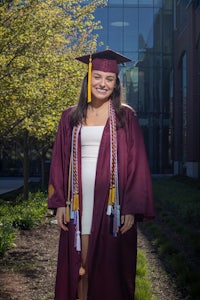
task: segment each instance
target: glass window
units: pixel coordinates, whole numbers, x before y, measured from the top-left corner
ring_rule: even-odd
[[[163,2],[162,4],[163,1],[161,0],[154,0],[154,7],[162,7]]]
[[[166,9],[172,9],[173,1],[171,0],[163,0],[163,7]]]
[[[138,6],[138,0],[124,0],[124,5]],[[139,1],[140,1],[141,0],[139,0]]]
[[[134,64],[138,61],[138,51],[131,52],[125,51],[124,50],[124,55],[128,57],[132,60],[132,62],[129,63],[129,64],[133,65],[132,64],[133,61],[135,63]]]
[[[95,12],[96,19],[101,21],[103,29],[96,32],[99,35],[98,42],[103,40],[104,44],[103,48],[98,46],[98,50],[103,50],[107,46],[112,49],[117,51],[132,59],[132,62],[128,63],[120,67],[120,77],[123,89],[124,99],[127,103],[134,107],[137,112],[139,121],[146,133],[145,141],[149,154],[151,169],[158,173],[169,168],[170,155],[168,158],[170,144],[166,142],[170,139],[169,116],[170,104],[169,106],[170,96],[169,94],[171,62],[173,33],[172,0],[108,0],[109,5],[102,8],[98,8]]]
[[[177,12],[177,28],[179,32],[182,32],[184,29],[187,23],[186,20],[187,19],[186,14],[186,9],[184,5],[184,2],[182,1],[180,2],[178,2],[176,10]]]
[[[125,8],[124,11],[124,23],[128,25],[126,26],[124,26],[124,49],[126,49],[126,51],[138,51],[138,8]]]
[[[114,7],[109,9],[109,30],[108,35],[109,43],[115,51],[119,51],[119,52],[123,51],[123,34],[124,28],[127,24],[124,22],[123,17],[123,10],[120,8],[114,8]]]
[[[133,107],[138,111],[138,69],[133,66],[131,67],[123,67],[120,73],[120,77],[123,88],[124,94],[124,101]]]
[[[108,5],[113,5],[111,4],[119,5],[123,4],[123,0],[108,0]]]
[[[139,38],[139,51],[148,48],[152,48],[153,46],[153,8],[143,8],[139,9],[139,35],[138,40]]]
[[[170,11],[164,11],[163,16],[163,52],[166,53],[171,53],[172,49],[171,40],[172,35],[173,37],[173,33],[172,16],[172,12]]]
[[[153,7],[153,0],[139,0],[139,6],[142,7]]]
[[[158,9],[154,9],[154,52],[161,52],[162,50],[162,18],[162,10],[157,8]]]
[[[103,44],[100,48],[99,46],[99,50],[105,49],[105,48],[108,44],[108,29],[107,31],[108,25],[108,9],[98,8],[95,12],[95,20],[100,20],[101,22],[102,29],[96,31],[95,33],[99,34],[98,35],[98,43],[101,42],[103,42]]]

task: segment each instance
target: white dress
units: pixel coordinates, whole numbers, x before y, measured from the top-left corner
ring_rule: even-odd
[[[82,234],[90,234],[91,230],[92,217],[93,213],[94,199],[94,189],[96,173],[96,167],[99,149],[100,144],[104,127],[105,126],[82,126],[81,131],[81,160],[82,164],[81,168],[82,172],[82,226]]]

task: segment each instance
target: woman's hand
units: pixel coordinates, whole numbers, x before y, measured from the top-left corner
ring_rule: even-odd
[[[56,217],[57,223],[59,227],[65,231],[68,231],[68,228],[66,224],[67,224],[66,219],[65,213],[66,209],[65,207],[59,207],[58,209],[57,207]]]
[[[134,222],[135,216],[133,215],[122,215],[121,218],[121,223],[122,225],[120,229],[121,233],[123,234],[129,230],[131,229],[134,224]]]

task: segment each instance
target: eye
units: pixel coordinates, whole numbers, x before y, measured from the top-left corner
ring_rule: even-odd
[[[106,79],[110,82],[114,81],[114,78],[110,77],[109,77]]]

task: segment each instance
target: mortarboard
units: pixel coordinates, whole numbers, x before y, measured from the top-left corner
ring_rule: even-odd
[[[122,64],[126,62],[130,62],[132,60],[118,53],[108,49],[107,50],[86,55],[79,57],[76,58],[77,60],[86,64],[88,64],[88,102],[91,102],[91,72],[92,70],[96,70],[106,72],[110,72],[118,74],[119,73],[118,64]]]

